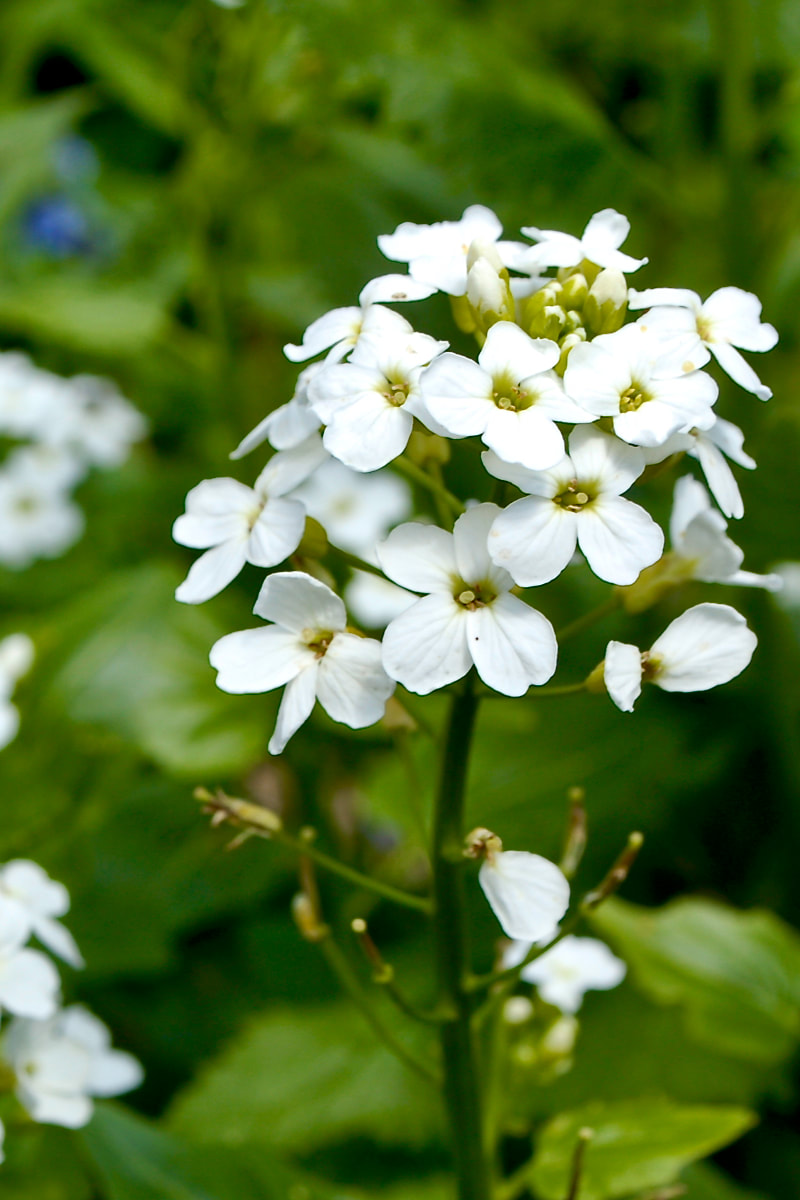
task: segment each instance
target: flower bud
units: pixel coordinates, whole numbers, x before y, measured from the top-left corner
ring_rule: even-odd
[[[598,274],[588,293],[583,309],[584,324],[591,336],[614,332],[623,325],[627,308],[627,285],[623,274],[619,271],[607,268]]]

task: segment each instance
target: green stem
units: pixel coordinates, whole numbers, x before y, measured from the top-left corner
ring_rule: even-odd
[[[338,875],[354,885],[369,891],[395,903],[425,913],[431,913],[431,904],[425,897],[419,897],[364,874],[317,849],[311,844],[284,832],[269,835],[276,841],[311,859],[317,864],[330,872]]]
[[[377,566],[353,554],[338,547],[330,546],[331,551],[341,561],[354,569],[364,572],[372,574],[385,580],[386,578],[383,571]]]
[[[459,1200],[490,1200],[491,1176],[485,1148],[477,1048],[472,1023],[473,1000],[464,985],[468,970],[468,944],[463,872],[463,820],[468,758],[478,704],[469,675],[462,690],[453,696],[445,740],[435,814],[433,840],[434,937],[439,987],[438,1010],[446,1017],[440,1032],[444,1067],[444,1097],[450,1124]]]
[[[585,680],[578,683],[538,687],[530,689],[525,698],[530,699],[536,699],[543,697],[558,696],[576,694],[584,690],[586,685]],[[511,697],[488,688],[479,690],[479,697],[489,699],[510,699]]]
[[[427,490],[446,504],[455,516],[461,515],[464,511],[464,506],[460,500],[423,469],[403,455],[393,461],[392,466],[411,481]]]
[[[438,1086],[441,1082],[436,1074],[410,1053],[378,1015],[363,990],[357,976],[347,958],[332,939],[329,933],[319,943],[326,960],[345,991],[367,1021],[377,1036],[404,1065],[428,1082]]]

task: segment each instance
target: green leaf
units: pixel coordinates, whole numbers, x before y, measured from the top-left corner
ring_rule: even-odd
[[[279,1145],[282,1150],[299,1153],[356,1136],[369,1137],[381,1144],[420,1147],[434,1142],[440,1131],[439,1094],[404,1067],[365,1025],[363,1017],[347,1004],[333,1004],[326,1008],[274,1012],[253,1021],[204,1074],[180,1096],[172,1112],[172,1128],[204,1142],[219,1144]]]
[[[708,1155],[737,1138],[753,1125],[756,1117],[748,1110],[731,1106],[679,1106],[666,1098],[644,1098],[609,1104],[597,1102],[558,1116],[547,1124],[540,1135],[531,1172],[531,1181],[541,1200],[562,1200],[567,1193],[575,1149],[581,1129],[592,1129],[593,1136],[586,1149],[579,1193],[581,1200],[612,1200],[646,1188],[672,1183],[684,1165]]]
[[[217,690],[208,660],[210,647],[226,630],[205,611],[176,603],[173,592],[181,577],[165,564],[152,563],[113,575],[106,584],[58,615],[58,631],[67,643],[78,643],[53,681],[54,690],[66,704],[73,719],[113,730],[139,747],[166,770],[197,781],[214,774],[234,773],[248,767],[264,754],[268,728],[263,701],[256,697],[231,697]]]
[[[0,322],[15,332],[52,341],[59,345],[86,353],[132,355],[147,347],[163,328],[166,318],[164,306],[142,287],[130,285],[109,286],[74,276],[68,277],[33,280],[17,288],[0,288]]]
[[[718,1169],[707,1163],[699,1163],[690,1167],[682,1174],[681,1179],[687,1186],[687,1200],[767,1200],[763,1193],[756,1193],[735,1183]]]
[[[97,1106],[93,1120],[79,1135],[103,1184],[105,1200],[284,1200],[295,1191],[307,1200],[337,1200],[327,1188],[320,1188],[304,1178],[301,1189],[296,1176],[278,1162],[270,1161],[266,1170],[262,1162],[257,1172],[242,1153],[216,1149],[212,1151],[194,1146],[118,1106],[103,1104]]]
[[[733,1056],[768,1064],[777,1062],[791,1054],[800,1038],[800,937],[774,914],[758,910],[740,912],[721,903],[704,899],[681,898],[658,910],[647,910],[615,898],[601,907],[592,919],[595,927],[608,938],[630,966],[634,980],[646,994],[662,1004],[681,1004],[689,1033],[699,1041]]]

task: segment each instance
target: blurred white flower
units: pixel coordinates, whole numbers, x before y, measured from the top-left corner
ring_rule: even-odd
[[[283,561],[297,549],[304,532],[306,511],[300,500],[286,498],[285,494],[298,486],[327,456],[317,435],[313,435],[296,448],[274,454],[251,488],[231,478],[221,478],[203,481],[189,492],[186,499],[186,512],[173,523],[173,537],[180,544],[197,548],[209,548],[191,567],[186,579],[176,590],[176,599],[186,603],[202,603],[217,594],[237,576],[247,562],[267,569]]]
[[[612,953],[605,944],[597,939],[567,935],[552,948],[525,966],[521,972],[521,979],[536,986],[542,999],[567,1014],[573,1014],[579,1010],[586,990],[608,990],[620,984],[626,975],[626,964]],[[534,943],[530,941],[512,943],[503,953],[502,967],[514,967],[524,960]],[[548,942],[558,933],[554,928],[548,937],[539,940],[541,945]]]
[[[561,350],[555,342],[542,338],[532,339],[518,326],[505,320],[491,325],[476,363],[470,358],[450,353],[441,355],[421,374],[420,393],[425,408],[448,435],[459,438],[477,434],[503,461],[519,463],[531,470],[547,469],[558,462],[564,454],[564,441],[555,421],[574,423],[593,421],[592,414],[581,408],[565,394],[560,378],[552,369],[560,358]]]
[[[88,1123],[93,1113],[92,1097],[111,1097],[130,1091],[141,1083],[143,1076],[141,1065],[131,1054],[111,1048],[109,1030],[98,1018],[80,1006],[70,1006],[48,1020],[13,1020],[5,1040],[5,1054],[17,1078],[17,1097],[34,1121],[77,1129]]]
[[[16,905],[27,923],[26,939],[32,933],[52,952],[74,967],[79,968],[85,966],[84,961],[70,932],[56,918],[66,915],[70,906],[69,895],[64,885],[51,879],[41,866],[30,860],[12,860],[0,867],[0,897],[4,897],[8,903]]]
[[[576,427],[569,439],[570,454],[549,470],[535,472],[503,461],[490,451],[483,454],[483,462],[491,475],[514,483],[529,495],[514,502],[499,514],[489,533],[489,552],[494,562],[508,571],[521,586],[536,586],[556,578],[570,561],[578,544],[595,574],[610,583],[625,584],[634,582],[643,568],[659,559],[665,542],[660,528],[643,508],[621,497],[643,471],[644,459],[641,451],[593,427]]]
[[[702,691],[729,682],[748,666],[757,643],[756,635],[749,629],[743,616],[728,605],[705,603],[689,609],[671,623],[649,650],[643,653],[635,646],[614,641],[609,642],[604,662],[604,680],[609,696],[622,711],[630,712],[641,691],[642,681],[654,683],[664,690],[674,692]]]
[[[384,629],[390,622],[410,608],[419,599],[416,595],[381,577],[364,571],[355,570],[351,580],[344,589],[344,598],[348,609],[361,626],[368,629]]]
[[[341,599],[323,583],[302,572],[275,573],[264,582],[253,612],[274,624],[227,635],[213,645],[209,661],[218,672],[217,685],[224,691],[235,693],[259,693],[287,685],[280,705],[275,731],[269,743],[269,753],[279,754],[293,735],[311,714],[316,698],[332,719],[358,729],[378,721],[395,686],[382,668],[380,642],[346,632],[346,609]]]
[[[0,893],[0,1014],[4,1008],[14,1015],[38,1020],[48,1018],[56,1011],[60,982],[56,968],[46,954],[24,947],[30,933],[30,922],[24,909],[14,900]]]
[[[61,401],[44,428],[40,431],[39,438],[43,443],[63,447],[72,451],[89,464],[107,469],[121,465],[129,455],[131,446],[147,434],[147,422],[140,412],[123,397],[113,382],[103,378],[87,375],[59,381],[62,392]]]
[[[523,695],[531,685],[544,684],[556,670],[557,644],[550,621],[510,592],[514,582],[509,573],[491,562],[487,546],[488,531],[500,510],[493,504],[478,504],[459,517],[451,534],[437,527],[411,523],[396,528],[378,548],[378,557],[385,575],[405,588],[427,594],[389,624],[383,639],[384,664],[389,674],[410,690],[425,695],[464,676],[474,664],[485,684],[506,695]]]
[[[24,569],[39,557],[58,557],[78,539],[84,528],[84,514],[69,498],[65,490],[52,479],[42,475],[33,461],[12,455],[0,472],[0,563],[14,569]]]
[[[405,481],[391,472],[378,472],[370,474],[352,470],[336,459],[329,459],[292,493],[292,497],[302,501],[308,514],[323,526],[330,543],[375,563],[375,544],[385,536],[389,528],[410,515],[412,504],[411,490]]]
[[[19,679],[29,671],[34,657],[34,647],[30,638],[22,633],[14,633],[0,640],[0,750],[10,743],[17,734],[19,726],[19,712],[10,700]]]
[[[750,351],[762,352],[770,350],[778,342],[778,333],[772,325],[761,322],[761,303],[755,295],[733,286],[716,290],[704,303],[696,292],[686,289],[656,288],[630,292],[629,305],[631,309],[650,308],[643,321],[649,328],[686,331],[693,335],[694,343],[687,348],[688,365],[701,366],[708,360],[709,351],[732,380],[762,400],[768,400],[772,394],[735,347]]]

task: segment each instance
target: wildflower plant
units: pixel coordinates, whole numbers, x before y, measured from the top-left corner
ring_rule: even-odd
[[[557,675],[558,646],[614,612],[626,616],[634,639],[639,614],[694,581],[776,588],[780,580],[741,570],[743,555],[727,535],[725,518],[742,516],[742,499],[727,459],[751,469],[740,430],[716,411],[721,391],[709,363],[762,400],[770,395],[739,351],[767,351],[778,339],[752,294],[727,286],[703,303],[693,291],[662,288],[630,290],[626,277],[648,262],[621,250],[630,230],[626,218],[610,208],[591,217],[581,237],[526,226],[523,241],[504,241],[496,214],[475,204],[457,221],[402,226],[377,240],[385,256],[409,270],[370,281],[354,305],[319,316],[285,355],[303,366],[294,396],[260,422],[230,455],[238,460],[269,443],[275,451],[251,487],[229,478],[200,482],[173,529],[177,542],[204,550],[176,597],[197,604],[217,594],[248,563],[269,569],[253,610],[267,624],[225,635],[210,651],[220,689],[241,694],[284,689],[269,752],[278,755],[319,704],[331,718],[352,728],[427,729],[439,718],[415,698],[445,692],[449,711],[439,734],[440,764],[431,824],[428,891],[399,889],[320,852],[305,833],[291,834],[276,813],[249,801],[199,790],[215,822],[231,821],[300,854],[302,887],[293,911],[302,935],[325,948],[327,959],[364,1008],[370,1006],[325,922],[312,872],[314,864],[431,920],[436,1002],[422,1013],[410,1002],[360,917],[352,925],[380,985],[439,1041],[436,1060],[418,1061],[377,1018],[370,1022],[410,1067],[444,1092],[460,1200],[511,1199],[528,1185],[526,1173],[503,1179],[501,1129],[488,1096],[499,1041],[491,1029],[528,1020],[518,988],[537,987],[537,1055],[567,1063],[575,1042],[576,1014],[585,990],[617,986],[626,966],[600,942],[574,932],[624,881],[643,839],[634,831],[606,876],[580,898],[569,891],[585,843],[585,814],[576,801],[560,865],[541,856],[536,846],[506,849],[493,829],[465,829],[465,795],[470,749],[480,704],[493,696],[539,699],[571,693],[606,694],[627,713],[648,681],[667,691],[700,691],[726,683],[748,667],[757,639],[737,610],[713,600],[674,617],[648,651],[615,639],[586,661],[582,677]],[[546,588],[567,572],[572,579],[590,573],[611,587],[607,600],[565,626]],[[475,973],[466,892],[478,883],[498,921],[495,970]],[[446,294],[454,319],[453,344],[415,328],[409,303]],[[372,577],[382,589],[360,630],[353,589]],[[667,471],[678,472],[668,551],[660,515]],[[587,1135],[575,1139],[570,1197],[578,1196]],[[349,487],[347,533],[337,532],[334,492]],[[453,457],[475,469],[462,495],[449,469]],[[718,509],[692,469],[696,460],[704,473]],[[674,1182],[667,1165],[659,1186]]]

